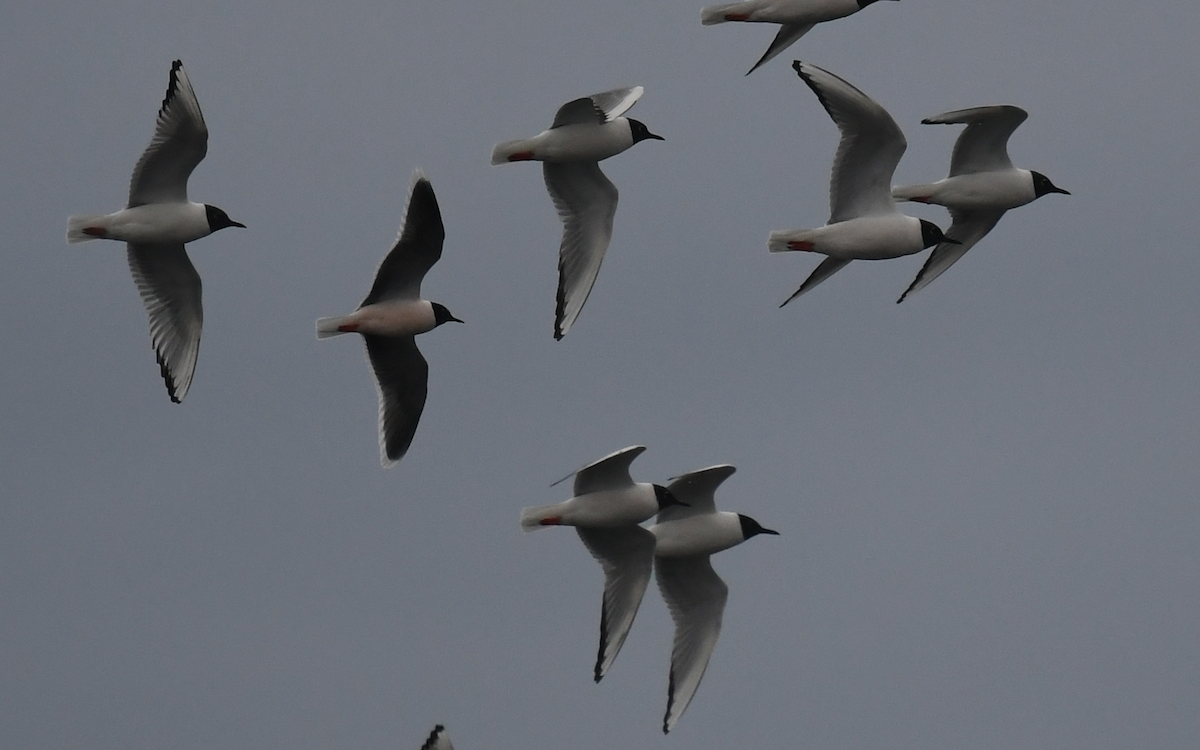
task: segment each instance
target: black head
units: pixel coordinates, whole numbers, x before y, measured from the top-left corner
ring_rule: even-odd
[[[221,209],[211,205],[205,204],[206,215],[209,228],[211,233],[225,228],[232,227],[246,228],[244,224],[231,220],[227,214]]]
[[[658,510],[661,511],[668,507],[677,505],[678,506],[689,507],[688,504],[679,501],[675,495],[667,488],[654,483],[653,487],[658,505]]]
[[[450,321],[462,323],[465,322],[453,316],[446,307],[438,302],[431,303],[435,317],[435,327],[439,326]]]
[[[648,139],[665,140],[664,138],[650,132],[643,122],[630,118],[628,121],[630,125],[631,132],[634,143]]]
[[[923,247],[927,248],[940,243],[961,244],[959,241],[947,237],[938,226],[926,220],[922,219],[920,221],[922,235]]]
[[[1041,197],[1049,193],[1058,193],[1067,195],[1071,195],[1071,193],[1054,185],[1046,176],[1038,172],[1031,172],[1035,193],[1035,197]]]
[[[748,539],[759,534],[780,535],[777,531],[764,528],[758,522],[751,518],[741,514],[737,514],[740,522],[744,540]]]

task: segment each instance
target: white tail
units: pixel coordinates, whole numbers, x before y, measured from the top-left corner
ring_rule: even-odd
[[[512,155],[524,151],[532,151],[526,140],[514,140],[500,143],[495,146],[492,153],[491,162],[492,165],[507,163]]]
[[[68,243],[75,244],[100,238],[96,236],[87,234],[83,231],[85,227],[101,225],[102,226],[105,215],[82,215],[78,216],[71,216],[68,220],[68,228],[66,238]]]
[[[550,525],[557,525],[542,523],[547,519],[557,516],[561,511],[560,504],[537,506],[522,508],[520,515],[520,523],[523,531],[529,532],[544,528]]]
[[[768,247],[770,252],[786,252],[794,250],[788,244],[794,241],[811,241],[812,237],[815,233],[814,230],[797,230],[793,231],[776,231],[771,233],[768,240]]]
[[[340,316],[338,317],[331,317],[321,318],[316,321],[316,334],[318,339],[326,339],[346,332],[339,330],[339,326],[345,321],[347,316]]]
[[[730,3],[703,8],[701,12],[701,17],[702,25],[710,25],[723,23],[727,22],[726,14],[735,13],[740,10],[744,13],[749,13],[751,9],[752,3]]]

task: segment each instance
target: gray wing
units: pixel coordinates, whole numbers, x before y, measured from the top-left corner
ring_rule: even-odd
[[[615,89],[572,100],[560,107],[550,129],[572,124],[602,124],[619,116],[630,109],[643,94],[645,89],[641,86]]]
[[[815,26],[814,22],[806,24],[782,24],[775,37],[764,54],[745,75],[748,75],[776,56],[782,51],[800,38]]]
[[[453,746],[446,735],[444,726],[438,723],[422,745],[421,750],[453,750]]]
[[[968,124],[956,141],[952,154],[949,176],[1007,169],[1014,167],[1007,152],[1007,142],[1013,132],[1029,116],[1025,110],[1011,105],[997,105],[957,110],[921,120],[923,124]]]
[[[834,159],[830,188],[831,224],[858,217],[884,215],[897,212],[891,189],[893,173],[907,146],[903,133],[887,111],[854,86],[837,76],[814,65],[797,61],[793,65],[802,79],[814,92],[841,132],[841,139]]]
[[[850,262],[850,260],[837,258],[830,256],[818,265],[810,275],[794,293],[780,305],[781,308],[808,291],[834,274]]]
[[[594,670],[594,680],[599,682],[614,661],[632,625],[651,576],[655,538],[653,534],[640,526],[631,525],[623,528],[591,528],[575,527],[578,535],[596,560],[601,564],[605,577],[598,655]]]
[[[911,294],[927,286],[957,261],[980,240],[991,231],[1006,211],[965,211],[951,209],[952,225],[946,233],[948,237],[958,240],[962,244],[939,243],[932,252],[910,286],[897,301],[897,305]]]
[[[403,222],[395,244],[378,269],[370,292],[364,300],[362,306],[375,303],[386,298],[419,299],[421,282],[428,271],[441,257],[445,233],[439,206],[430,182],[421,169],[414,171]]]
[[[379,400],[379,418],[381,462],[386,468],[401,459],[409,449],[425,404],[427,394],[428,364],[418,349],[414,337],[389,337],[373,335],[364,335],[368,356],[376,378]]]
[[[722,464],[691,472],[675,477],[667,488],[683,505],[671,505],[658,512],[656,522],[660,523],[694,515],[716,513],[715,490],[737,470],[733,465]]]
[[[175,60],[172,66],[168,88],[158,115],[155,133],[149,145],[140,158],[131,177],[128,208],[152,203],[187,202],[187,182],[191,173],[206,154],[208,133],[197,99],[180,60]]]
[[[645,446],[636,445],[624,448],[608,455],[562,478],[550,486],[554,486],[571,477],[575,477],[573,489],[574,495],[578,496],[598,491],[616,489],[633,485],[634,483],[630,474],[630,467],[633,460],[646,450]]]
[[[708,555],[678,558],[655,558],[655,571],[660,590],[675,624],[668,692],[668,703],[663,725],[664,734],[672,729],[688,706],[702,678],[719,636],[728,589],[712,568]]]
[[[561,339],[568,331],[579,314],[591,291],[612,236],[613,220],[618,202],[618,189],[604,175],[596,162],[547,162],[542,165],[545,183],[564,226],[559,259],[559,281],[556,300],[555,339]]]
[[[197,360],[203,320],[201,297],[202,287],[199,275],[187,255],[183,244],[127,244],[127,260],[149,318],[149,330],[158,363],[171,400],[180,404],[190,387]]]

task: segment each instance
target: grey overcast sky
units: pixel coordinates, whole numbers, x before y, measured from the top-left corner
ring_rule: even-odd
[[[774,27],[699,24],[699,1],[232,2],[7,0],[0,15],[0,188],[4,269],[0,282],[0,747],[13,750],[412,749],[441,721],[460,750],[511,748],[877,748],[923,750],[1195,748],[1200,737],[1200,394],[1200,254],[1197,249],[1198,5],[1184,2],[878,2],[852,18],[821,26],[748,78]],[[896,182],[944,177],[958,127],[918,124],[947,109],[1011,102],[1031,113],[1009,143],[1013,159],[1072,191],[1013,211],[953,269],[900,306],[894,304],[925,258],[856,263],[785,309],[777,309],[817,262],[806,254],[768,255],[768,232],[823,224],[837,129],[789,64],[809,59],[856,84],[890,111],[910,140]],[[726,461],[739,467],[716,500],[779,531],[713,558],[731,593],[719,645],[694,701],[673,734],[661,736],[672,626],[654,586],[609,677],[593,685],[602,573],[569,529],[521,535],[518,509],[567,497],[549,482],[605,453],[639,442],[649,449],[632,467],[643,482]],[[204,281],[205,329],[195,380],[183,406],[169,403],[151,353],[145,315],[118,243],[64,244],[67,215],[121,208],[176,57],[184,60],[212,135],[189,192],[247,224],[188,246]],[[429,173],[448,227],[445,251],[424,289],[466,321],[420,339],[431,368],[429,402],[410,454],[392,471],[378,465],[375,391],[359,340],[315,341],[313,320],[354,308],[395,235],[413,167]],[[564,342],[551,340],[559,224],[536,165],[488,166],[492,144],[541,131],[567,99],[634,83],[647,88],[632,114],[662,136],[603,164],[621,192],[613,241],[589,303]],[[948,225],[944,209],[915,206],[909,212]]]

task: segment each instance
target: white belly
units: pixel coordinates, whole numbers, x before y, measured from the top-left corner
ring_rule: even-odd
[[[193,203],[164,203],[145,205],[122,210],[104,217],[101,223],[105,238],[137,244],[186,243],[207,236],[210,232],[206,210],[203,204]]]
[[[948,207],[969,210],[1007,210],[1021,206],[1032,201],[1036,196],[1031,175],[1027,171],[1014,169],[1000,172],[987,172],[959,175],[934,183],[930,202]]]
[[[531,140],[534,160],[552,162],[575,161],[599,161],[620,153],[634,145],[628,121],[623,118],[600,125],[584,124],[564,126],[543,132]]]
[[[659,557],[681,557],[714,553],[736,545],[744,541],[740,520],[735,513],[719,512],[712,514],[697,515],[655,524],[648,529],[656,536],[655,555]]]
[[[341,321],[341,325],[352,326],[351,331],[364,334],[399,337],[400,336],[412,336],[432,330],[437,324],[431,303],[424,300],[389,300],[362,307]]]
[[[879,217],[863,217],[825,226],[813,231],[814,250],[833,257],[847,259],[889,259],[918,252],[923,249],[920,223],[918,219],[897,213]]]

